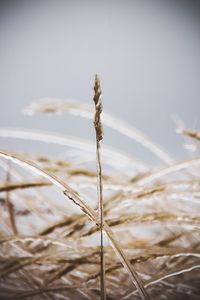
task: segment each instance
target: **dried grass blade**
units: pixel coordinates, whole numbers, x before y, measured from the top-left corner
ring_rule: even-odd
[[[6,192],[6,203],[8,210],[10,222],[13,233],[13,234],[17,235],[18,234],[17,225],[16,227],[15,213],[13,205],[10,200],[10,194],[8,189]],[[6,185],[9,185],[10,183],[10,164],[8,164],[8,166],[6,176]]]
[[[32,162],[26,160],[18,157],[17,156],[6,151],[0,150],[0,157],[11,160],[12,161],[23,167],[30,169],[33,173],[37,174],[46,178],[56,186],[63,191],[66,196],[78,206],[79,206],[84,213],[93,221],[95,222],[97,226],[100,226],[96,212],[82,200],[78,194],[65,183],[52,174],[45,171]],[[112,232],[108,226],[104,220],[103,229],[107,235],[109,239],[114,250],[120,259],[121,262],[128,273],[129,274],[133,284],[137,287],[139,293],[142,299],[150,299],[144,288],[142,283],[137,274],[132,267],[130,261],[126,257],[122,249],[119,244],[116,240]]]
[[[29,182],[13,183],[8,183],[8,181],[5,185],[1,185],[0,188],[0,192],[8,192],[19,189],[23,189],[37,187],[39,187],[48,186],[52,184],[48,182]]]
[[[147,287],[160,283],[160,282],[165,280],[171,277],[180,275],[185,273],[190,272],[196,269],[200,269],[200,264],[191,264],[191,265],[184,268],[180,268],[177,270],[164,275],[157,278],[148,282],[149,283],[145,284],[145,287]],[[130,296],[133,295],[137,294],[137,291],[134,291],[134,292],[128,295],[123,298],[125,300],[125,299],[129,299]]]
[[[151,174],[139,180],[138,180],[137,184],[139,185],[143,185],[148,184],[155,180],[159,179],[171,173],[180,171],[184,169],[186,169],[190,167],[196,166],[200,164],[200,158],[195,158],[193,159],[181,162],[179,162],[171,166],[167,167],[166,167]]]
[[[93,152],[94,150],[93,144],[86,140],[74,138],[73,137],[60,134],[53,132],[44,131],[20,128],[0,128],[0,137],[7,138],[22,139],[27,140],[40,141],[46,143],[72,147],[83,150]],[[121,163],[125,163],[129,165],[131,164],[133,167],[138,164],[144,167],[143,163],[129,156],[109,147],[104,144],[103,153],[108,159],[108,163],[110,160],[110,158],[114,158]]]
[[[188,129],[178,129],[177,131],[184,135],[197,140],[198,141],[200,141],[200,132],[198,131],[196,131]]]
[[[105,112],[102,116],[102,120],[103,124],[117,131],[133,140],[134,140],[146,148],[159,158],[166,163],[170,165],[175,162],[174,158],[169,154],[159,145],[150,140],[150,139],[137,129],[131,126],[117,118]],[[71,101],[67,101],[56,99],[45,98],[40,101],[36,103],[31,104],[29,107],[24,110],[25,113],[32,114],[36,112],[51,113],[58,113],[65,112],[70,113],[76,116],[79,116],[90,119],[93,119],[93,110],[91,106],[84,104],[80,102]]]

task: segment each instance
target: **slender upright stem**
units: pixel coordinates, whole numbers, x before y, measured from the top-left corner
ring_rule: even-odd
[[[101,94],[100,82],[98,77],[96,74],[95,78],[94,91],[94,97],[93,99],[95,103],[95,110],[94,125],[96,133],[96,151],[97,173],[97,181],[98,203],[98,207],[100,226],[100,244],[101,249],[100,253],[101,269],[101,298],[102,300],[106,300],[106,296],[105,275],[105,262],[104,255],[103,224],[104,220],[103,207],[103,195],[102,174],[101,164],[100,147],[100,143],[103,138],[103,132],[100,115],[102,111]]]
[[[10,192],[8,191],[6,191],[6,203],[8,211],[10,222],[10,223],[12,230],[13,234],[16,235],[18,234],[18,232],[15,220],[15,215],[13,205],[10,200]],[[6,174],[6,184],[9,184],[11,180],[10,169],[11,167],[9,163],[8,166]]]

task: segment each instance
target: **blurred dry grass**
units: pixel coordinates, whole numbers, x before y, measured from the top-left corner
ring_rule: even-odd
[[[0,227],[0,299],[100,299],[100,254],[101,250],[100,237],[100,228],[104,230],[105,276],[107,299],[137,299],[141,296],[153,299],[199,299],[200,295],[199,283],[200,253],[200,217],[199,210],[200,206],[199,145],[199,133],[185,129],[181,130],[195,146],[195,157],[183,162],[176,162],[172,156],[137,130],[109,115],[103,113],[103,124],[113,128],[142,144],[164,161],[161,167],[150,167],[136,159],[103,145],[102,150],[103,170],[102,179],[104,190],[104,219],[101,225],[98,215],[98,203],[96,193],[95,146],[86,141],[53,133],[38,132],[24,129],[0,129],[0,137],[13,138],[46,142],[65,146],[69,151],[60,157],[27,153],[16,153],[5,150],[0,151],[1,180],[0,189],[1,220]],[[50,99],[32,105],[28,108],[29,113],[70,113],[92,119],[94,112],[92,106]]]

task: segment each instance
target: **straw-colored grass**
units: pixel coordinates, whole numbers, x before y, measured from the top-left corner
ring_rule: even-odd
[[[65,119],[68,113],[81,117],[93,119],[96,135],[96,141],[90,142],[75,137],[71,137],[49,132],[13,128],[0,128],[0,138],[40,142],[57,145],[58,149],[63,146],[66,152],[57,156],[34,153],[17,153],[9,149],[0,149],[0,165],[1,171],[0,194],[1,218],[0,229],[0,299],[154,299],[199,299],[200,295],[199,281],[200,277],[200,181],[199,132],[182,128],[177,129],[196,147],[195,155],[183,161],[176,161],[174,157],[135,128],[102,111],[100,83],[96,76],[94,92],[95,107],[76,102],[47,99],[30,105],[25,111],[31,114],[39,112],[45,114],[64,113]],[[100,143],[102,139],[102,125],[111,127],[145,147],[161,160],[160,166],[149,166],[133,156],[127,155]]]

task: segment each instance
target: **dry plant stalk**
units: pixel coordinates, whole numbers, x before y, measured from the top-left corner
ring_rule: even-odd
[[[7,189],[6,192],[6,202],[9,215],[10,222],[13,234],[15,235],[19,234],[18,233],[15,220],[15,216],[14,209],[13,205],[10,200],[10,196],[9,189]],[[6,182],[5,186],[9,185],[9,184],[11,180],[11,173],[10,175],[11,169],[10,171],[11,167],[11,165],[8,161],[8,165],[6,175]]]
[[[103,195],[102,174],[101,160],[100,151],[100,142],[102,141],[103,137],[103,130],[101,120],[101,115],[103,107],[102,108],[101,96],[101,92],[100,81],[98,75],[95,76],[94,91],[94,95],[93,99],[95,104],[95,109],[94,126],[96,134],[96,152],[97,174],[97,181],[98,203],[99,218],[100,224],[100,238],[101,254],[100,258],[101,262],[101,298],[102,300],[106,300],[106,292],[105,271],[105,264],[104,251],[103,230],[104,214],[103,199]]]

